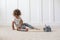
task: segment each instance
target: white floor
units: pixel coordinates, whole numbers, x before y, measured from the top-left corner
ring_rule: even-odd
[[[0,40],[60,40],[60,28],[56,28],[52,31],[54,32],[22,32],[10,29],[12,28],[10,27],[0,27]]]

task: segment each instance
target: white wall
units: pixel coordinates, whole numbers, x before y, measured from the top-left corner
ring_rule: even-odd
[[[60,24],[60,0],[55,0],[54,3],[55,3],[54,5],[55,11],[54,9],[55,15],[55,23],[56,23]]]
[[[7,20],[6,22],[7,19],[6,9],[5,11],[6,7],[5,3],[6,5],[5,0],[0,0],[0,25],[7,25]]]
[[[22,16],[21,16],[25,23],[28,23],[34,26],[41,26],[47,24],[52,25],[56,25],[60,24],[60,0],[0,0],[0,25],[9,25],[10,27],[11,23],[11,22],[13,18],[12,14],[14,9],[19,8],[21,10],[22,14]]]
[[[31,11],[31,15],[30,13],[31,17],[31,24],[34,25],[41,25],[42,24],[41,13],[41,0],[32,0],[30,1]]]

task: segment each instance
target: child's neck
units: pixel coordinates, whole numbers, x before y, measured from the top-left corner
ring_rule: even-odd
[[[15,18],[19,19],[19,15],[18,17]]]

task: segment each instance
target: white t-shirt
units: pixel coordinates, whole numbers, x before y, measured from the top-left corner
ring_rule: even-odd
[[[17,19],[16,17],[14,20],[14,22],[16,26],[16,27],[20,27],[20,22],[21,18]]]

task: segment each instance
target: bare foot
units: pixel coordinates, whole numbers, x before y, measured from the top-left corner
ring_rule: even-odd
[[[26,33],[28,31],[28,27],[26,27]]]

